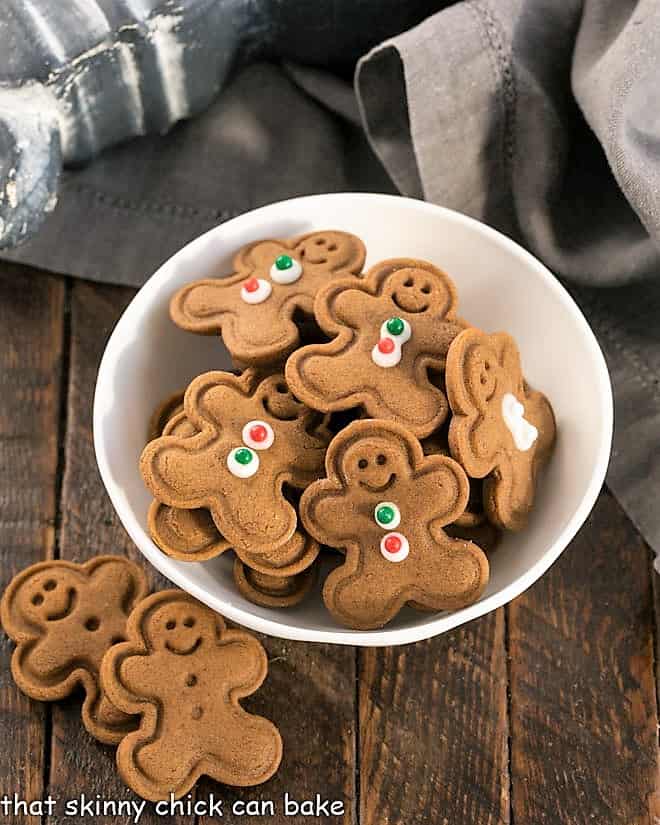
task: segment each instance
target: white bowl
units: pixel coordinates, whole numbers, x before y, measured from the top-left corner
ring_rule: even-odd
[[[578,307],[553,275],[534,257],[500,233],[459,213],[412,199],[375,194],[330,194],[292,199],[249,212],[200,236],[166,262],[138,293],[121,318],[108,343],[98,375],[94,411],[94,441],[99,468],[110,498],[126,530],[146,558],[171,581],[235,622],[270,635],[299,640],[373,646],[408,643],[439,634],[507,603],[536,581],[566,547],[589,514],[603,482],[610,452],[613,417],[611,388],[605,362],[595,338]],[[230,270],[232,255],[239,247],[255,239],[288,236],[328,228],[350,230],[364,239],[368,252],[367,266],[387,257],[408,256],[427,259],[449,272],[458,287],[460,315],[487,331],[507,330],[516,338],[521,351],[524,371],[531,384],[545,392],[553,404],[558,424],[557,448],[543,477],[528,528],[520,534],[508,534],[492,558],[490,583],[479,601],[463,610],[435,615],[406,609],[382,631],[351,631],[336,624],[318,596],[293,609],[279,610],[257,607],[240,596],[233,585],[230,559],[221,557],[206,563],[181,563],[167,557],[152,543],[147,530],[147,511],[151,500],[138,471],[138,460],[145,442],[147,423],[158,402],[206,370],[229,367],[229,357],[219,338],[193,335],[179,330],[168,318],[170,296],[187,281]]]

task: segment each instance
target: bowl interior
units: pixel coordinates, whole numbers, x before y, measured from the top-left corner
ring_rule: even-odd
[[[120,320],[107,347],[98,377],[94,416],[95,442],[101,474],[122,522],[141,551],[168,578],[234,621],[272,635],[308,640],[357,644],[397,644],[435,635],[501,605],[530,585],[559,555],[589,513],[604,477],[611,443],[612,412],[611,389],[603,358],[588,325],[568,294],[538,261],[500,234],[457,213],[417,201],[391,196],[348,194],[298,198],[250,212],[201,236],[164,264],[137,295]],[[150,498],[138,472],[138,459],[145,442],[148,420],[159,402],[203,371],[230,367],[229,356],[218,338],[197,336],[178,330],[168,317],[170,295],[180,286],[196,278],[217,276],[231,272],[231,257],[239,246],[258,238],[283,237],[326,228],[348,229],[364,239],[368,252],[367,266],[386,257],[409,256],[427,259],[448,271],[458,287],[460,315],[487,331],[506,330],[517,339],[527,380],[551,399],[558,423],[557,449],[541,481],[537,502],[528,527],[521,534],[508,534],[492,558],[490,584],[479,602],[460,611],[436,615],[406,610],[383,631],[357,632],[338,627],[319,598],[310,597],[302,606],[282,611],[257,607],[244,600],[233,587],[230,559],[222,557],[203,564],[178,563],[162,554],[150,540],[145,523]]]

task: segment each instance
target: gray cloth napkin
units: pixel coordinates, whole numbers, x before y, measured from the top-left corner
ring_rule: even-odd
[[[348,80],[299,56],[297,64],[254,64],[239,71],[205,115],[178,125],[168,136],[143,138],[105,152],[87,168],[65,171],[56,208],[34,239],[5,257],[84,277],[137,285],[181,244],[226,218],[269,201],[298,194],[347,189],[397,190],[466,212],[516,238],[571,284],[606,353],[614,384],[617,422],[609,485],[650,543],[660,550],[660,509],[655,504],[660,476],[658,437],[660,421],[660,337],[656,320],[660,306],[660,194],[660,96],[656,79],[660,42],[660,7],[652,0],[462,0],[369,51],[357,64],[354,95]],[[553,330],[546,330],[550,358]],[[371,4],[361,0],[361,14]]]

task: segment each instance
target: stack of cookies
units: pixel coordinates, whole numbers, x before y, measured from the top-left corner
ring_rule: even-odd
[[[141,458],[141,473],[154,498],[148,519],[152,538],[164,553],[183,561],[203,561],[233,550],[235,584],[242,594],[257,605],[294,606],[311,592],[322,554],[331,549],[338,563],[323,582],[323,602],[339,623],[358,630],[382,627],[406,605],[429,612],[461,608],[477,600],[488,582],[489,558],[503,530],[522,530],[532,507],[538,471],[550,455],[555,437],[554,415],[547,399],[525,382],[516,342],[506,333],[485,334],[457,315],[457,290],[447,274],[431,263],[413,258],[388,259],[363,272],[366,250],[360,238],[345,232],[325,230],[290,240],[264,240],[247,245],[235,255],[233,274],[191,283],[171,298],[171,317],[178,326],[193,333],[220,335],[235,364],[236,372],[209,372],[194,379],[184,394],[164,401],[152,420],[152,437]]]
[[[267,676],[267,656],[259,641],[247,632],[227,628],[222,617],[178,589],[149,594],[144,571],[123,556],[98,556],[83,564],[60,560],[43,561],[18,572],[7,588],[0,603],[0,616],[5,633],[17,643],[10,663],[14,679],[22,692],[39,701],[61,700],[83,688],[82,724],[100,742],[117,746],[116,759],[119,772],[127,785],[142,797],[153,801],[183,797],[203,774],[229,785],[248,786],[260,784],[276,773],[282,756],[282,739],[273,722],[242,709],[239,700],[255,692]]]

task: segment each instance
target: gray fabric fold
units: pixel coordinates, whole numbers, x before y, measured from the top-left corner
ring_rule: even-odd
[[[370,140],[392,176],[405,191],[470,214],[519,239],[557,272],[575,282],[614,285],[656,275],[660,269],[660,92],[657,81],[660,46],[660,5],[654,0],[633,3],[616,0],[466,0],[431,17],[414,28],[376,47],[357,64],[356,85]],[[406,100],[410,126],[391,135],[392,122],[387,120],[388,101]]]
[[[660,511],[656,502],[660,479],[660,282],[660,87],[657,79],[660,54],[660,5],[653,0],[634,3],[621,0],[466,0],[434,15],[416,27],[376,47],[357,64],[356,87],[371,144],[403,191],[472,215],[511,235],[538,255],[557,275],[594,287],[630,284],[645,277],[648,282],[607,290],[583,287],[572,290],[594,329],[606,355],[614,387],[616,418],[615,439],[607,482],[649,543],[660,551]],[[386,117],[392,101],[397,108],[404,99],[406,122],[398,111],[391,122]]]

